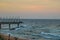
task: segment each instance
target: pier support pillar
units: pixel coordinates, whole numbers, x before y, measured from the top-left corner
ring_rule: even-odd
[[[10,28],[10,23],[9,26],[9,31],[11,27]]]
[[[1,28],[1,23],[0,25],[0,30]]]
[[[19,29],[19,24],[17,24],[17,25]]]

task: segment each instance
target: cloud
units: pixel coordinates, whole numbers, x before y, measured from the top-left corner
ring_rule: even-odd
[[[60,8],[60,1],[58,0],[0,0],[0,8],[1,10],[5,10],[9,11],[7,10],[12,11],[25,10],[34,10],[32,11],[37,10],[59,10]]]

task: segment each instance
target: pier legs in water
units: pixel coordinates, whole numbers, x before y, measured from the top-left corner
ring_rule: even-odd
[[[1,28],[1,23],[0,25],[0,30]]]
[[[9,25],[9,31],[10,29],[10,23]]]
[[[18,29],[19,28],[19,24],[17,24]]]
[[[9,29],[10,31],[11,27],[10,25],[12,24],[9,24]],[[19,28],[19,24],[17,24],[17,28]]]

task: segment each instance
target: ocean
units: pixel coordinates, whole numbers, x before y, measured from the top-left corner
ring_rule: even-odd
[[[8,29],[8,25],[5,25],[5,27],[2,25],[3,26],[1,30],[0,29],[0,33],[6,34],[6,35],[10,34],[12,36],[20,38],[25,38],[33,40],[60,40],[60,19],[21,19],[22,22],[24,22],[20,24],[18,29],[16,24],[11,25],[11,28],[17,28],[14,30],[10,30]]]

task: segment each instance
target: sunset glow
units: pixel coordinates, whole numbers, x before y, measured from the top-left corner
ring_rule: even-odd
[[[40,11],[38,12],[44,11],[42,12],[47,11],[55,11],[60,13],[60,0],[0,0],[0,11],[3,12],[8,12],[6,11],[11,12],[26,11],[31,11],[35,12]]]

